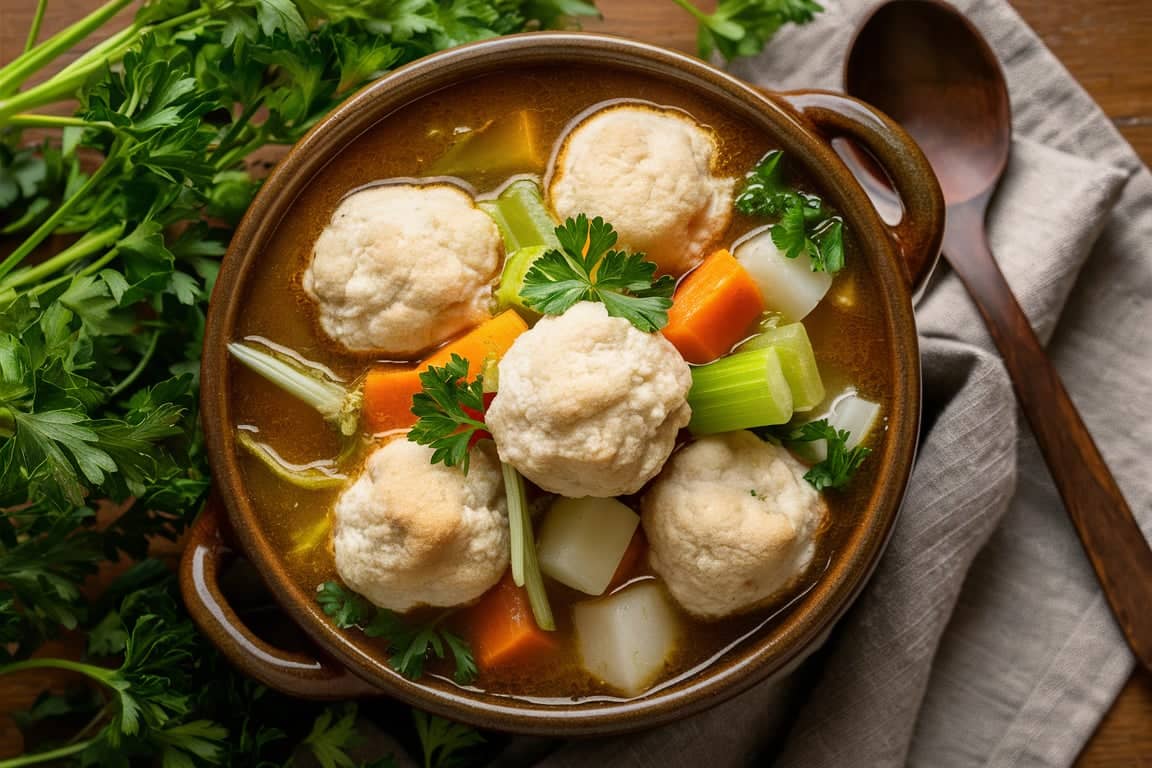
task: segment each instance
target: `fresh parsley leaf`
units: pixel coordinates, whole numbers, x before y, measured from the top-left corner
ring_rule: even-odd
[[[484,737],[476,730],[466,725],[450,721],[413,708],[412,716],[422,748],[424,768],[452,768],[463,765],[466,761],[461,753],[471,747],[484,742]]]
[[[482,419],[483,409],[483,376],[477,376],[470,384],[465,381],[468,375],[469,361],[453,353],[450,360],[444,367],[431,366],[419,374],[423,392],[414,395],[411,412],[419,418],[407,435],[408,440],[433,447],[432,463],[442,462],[447,466],[460,466],[462,472],[467,475],[469,464],[469,448],[476,433],[487,429]]]
[[[454,679],[461,684],[467,684],[476,678],[477,670],[472,652],[466,641],[455,634],[440,627],[438,620],[428,624],[412,626],[395,612],[370,605],[365,599],[334,581],[327,581],[317,589],[317,600],[324,612],[341,628],[360,627],[366,636],[383,638],[389,647],[389,665],[408,679],[417,679],[423,675],[425,662],[431,654],[440,659],[445,658],[445,646],[452,655],[455,665]]]
[[[727,59],[758,54],[781,27],[786,23],[805,24],[823,9],[815,0],[719,0],[715,13],[706,14],[687,0],[675,0],[697,19],[699,25],[697,39],[699,56],[707,60],[716,49]]]
[[[736,209],[747,215],[778,218],[777,222],[771,227],[771,239],[787,258],[796,258],[807,253],[813,271],[825,271],[833,275],[844,267],[843,220],[826,207],[819,196],[791,188],[786,182],[786,170],[782,151],[774,150],[766,154],[746,177],[746,182],[735,202]]]
[[[837,430],[830,425],[826,418],[802,424],[790,434],[787,439],[792,442],[810,442],[818,440],[825,440],[827,445],[827,458],[811,467],[804,477],[818,491],[827,488],[840,488],[846,485],[865,458],[871,453],[871,449],[859,445],[849,450],[845,446],[850,434],[847,430]]]
[[[352,746],[356,736],[356,724],[357,708],[355,704],[346,704],[338,707],[327,707],[315,720],[311,730],[304,740],[303,745],[309,749],[322,768],[354,768],[357,763],[347,754],[347,749]]]
[[[656,264],[645,260],[643,253],[629,253],[612,249],[618,237],[612,226],[598,216],[590,221],[584,213],[570,219],[554,230],[562,248],[549,250],[535,260],[525,276],[520,295],[527,306],[543,314],[559,315],[580,301],[601,301],[610,315],[626,319],[641,331],[654,332],[666,326],[675,280],[666,275],[654,281]]]

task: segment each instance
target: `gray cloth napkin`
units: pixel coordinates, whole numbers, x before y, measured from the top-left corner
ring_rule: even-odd
[[[1133,659],[1113,621],[1025,423],[1018,422],[1011,385],[976,312],[956,278],[942,270],[917,312],[923,351],[926,432],[898,528],[872,582],[822,650],[792,679],[754,689],[705,713],[664,728],[624,737],[546,745],[518,742],[520,752],[550,750],[537,764],[551,768],[618,765],[659,767],[760,765],[775,760],[779,766],[1068,766],[1074,759],[1132,670]],[[990,212],[992,250],[1049,350],[1145,532],[1152,533],[1152,432],[1146,410],[1152,399],[1152,176],[1094,103],[1003,0],[962,0],[958,4],[990,39],[1009,75],[1016,137],[1009,171]],[[873,2],[826,2],[827,10],[810,26],[782,31],[760,58],[734,63],[732,73],[756,84],[779,89],[810,87],[839,88],[842,63],[853,29]]]

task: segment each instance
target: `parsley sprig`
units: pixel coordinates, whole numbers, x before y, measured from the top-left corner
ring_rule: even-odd
[[[624,318],[641,331],[654,332],[666,326],[675,280],[667,275],[654,279],[657,265],[644,259],[644,254],[612,249],[619,237],[614,229],[599,216],[589,221],[585,214],[579,214],[575,219],[571,218],[554,230],[562,248],[550,250],[535,260],[525,276],[520,295],[528,307],[547,315],[561,314],[578,302],[587,300],[603,302],[609,315]]]
[[[477,433],[487,429],[482,419],[483,409],[483,375],[478,375],[471,383],[467,382],[469,361],[456,354],[452,354],[449,362],[444,367],[430,366],[418,375],[424,390],[413,396],[412,413],[418,417],[417,423],[410,429],[407,436],[410,441],[433,447],[432,463],[442,462],[447,466],[459,466],[465,475],[469,467],[469,449]]]
[[[811,442],[825,439],[827,447],[827,455],[825,459],[811,467],[805,475],[805,479],[818,490],[829,488],[841,488],[848,483],[856,470],[870,453],[871,449],[859,445],[851,449],[845,447],[850,435],[849,431],[836,429],[830,425],[827,419],[821,419],[803,424],[789,434],[786,439],[791,442]]]
[[[735,201],[736,209],[748,215],[778,218],[770,231],[774,244],[789,258],[797,258],[804,253],[809,256],[813,271],[839,272],[844,266],[843,227],[842,219],[827,207],[818,195],[798,191],[787,184],[782,151],[774,150],[765,155],[748,175],[745,185]]]
[[[805,24],[824,8],[813,0],[719,0],[713,13],[707,14],[687,0],[674,0],[677,4],[689,12],[698,22],[697,40],[699,56],[707,60],[716,49],[727,59],[758,54],[781,27],[786,23]]]
[[[476,678],[477,670],[471,649],[465,640],[453,633],[440,627],[438,620],[428,624],[412,626],[393,611],[373,606],[363,598],[334,581],[328,581],[319,586],[316,598],[322,609],[341,628],[359,627],[367,637],[384,637],[389,649],[391,667],[409,679],[417,679],[422,676],[425,663],[430,654],[444,659],[446,648],[452,655],[455,665],[454,679],[461,684],[467,684]]]

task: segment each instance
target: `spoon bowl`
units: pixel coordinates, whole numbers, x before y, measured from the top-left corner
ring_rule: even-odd
[[[938,175],[947,205],[974,199],[998,181],[1006,166],[1011,142],[1011,111],[1006,81],[995,54],[969,21],[942,3],[919,0],[898,0],[879,6],[862,25],[851,48],[844,75],[847,92],[882,109],[910,133],[923,150]]]
[[[942,254],[969,291],[1002,357],[1024,414],[1119,625],[1140,663],[1152,669],[1152,551],[1076,408],[990,251],[985,230],[986,209],[1007,164],[1011,142],[1011,115],[1007,82],[994,52],[975,27],[953,7],[937,0],[893,0],[878,7],[862,24],[847,58],[845,77],[846,92],[885,110],[919,142],[939,180],[947,208]]]

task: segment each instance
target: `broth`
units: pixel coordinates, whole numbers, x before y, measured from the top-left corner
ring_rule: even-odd
[[[354,189],[388,179],[420,177],[462,131],[481,127],[495,116],[529,108],[537,111],[544,146],[553,146],[573,118],[597,103],[624,98],[681,109],[715,130],[719,140],[718,174],[740,178],[773,146],[772,139],[692,94],[636,74],[541,67],[489,75],[439,91],[396,111],[357,139],[355,148],[339,155],[312,180],[280,224],[259,265],[261,278],[247,281],[246,307],[237,325],[237,337],[260,336],[294,350],[352,382],[377,361],[370,355],[348,353],[326,339],[319,329],[314,306],[303,294],[300,281],[314,242],[343,197]],[[846,268],[837,275],[831,292],[805,320],[828,393],[836,394],[848,383],[890,412],[889,347],[880,314],[868,310],[881,304],[876,285],[846,228]],[[281,554],[290,575],[309,593],[322,581],[337,579],[327,522],[338,491],[309,492],[282,484],[256,460],[242,451],[239,458],[248,493],[268,539]],[[682,613],[683,639],[674,664],[656,683],[691,672],[764,624],[815,581],[853,529],[857,510],[867,497],[870,483],[867,461],[859,476],[843,490],[824,493],[830,512],[808,571],[772,604],[746,615],[706,623]],[[342,442],[314,410],[233,361],[230,394],[237,425],[248,425],[289,462],[300,463],[337,456]],[[482,672],[473,686],[493,693],[570,702],[573,698],[613,696],[580,667],[573,644],[569,605],[589,597],[549,579],[548,588],[558,626],[559,652],[535,665]],[[480,198],[493,192],[511,175],[479,172],[459,175]],[[720,242],[727,245],[764,222],[736,214]],[[514,169],[513,173],[544,174],[547,156],[539,165]],[[375,642],[350,629],[351,641],[368,647]],[[885,437],[882,426],[870,434],[873,448]],[[799,177],[792,180],[815,193],[824,192]],[[430,672],[445,672],[447,668],[430,663]]]

